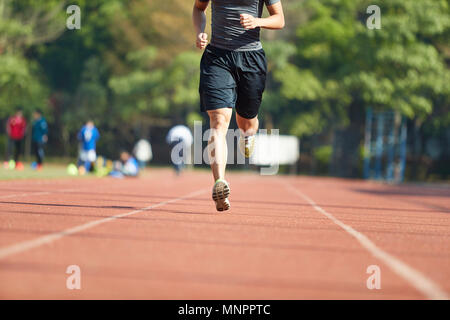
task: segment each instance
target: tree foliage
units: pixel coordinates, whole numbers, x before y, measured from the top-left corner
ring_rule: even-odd
[[[290,40],[296,44],[296,51],[288,49],[289,57],[277,58],[285,46],[284,41],[280,43],[267,43],[271,54],[270,58],[276,61],[272,75],[276,84],[275,88],[283,98],[283,112],[296,115],[296,119],[287,119],[283,122],[290,126],[292,134],[307,135],[322,131],[325,126],[344,126],[348,124],[350,107],[355,104],[363,110],[368,106],[382,110],[395,110],[411,118],[425,118],[444,107],[448,112],[450,74],[446,60],[448,56],[448,40],[450,21],[448,2],[423,0],[411,1],[381,1],[382,29],[369,30],[365,25],[367,17],[366,8],[372,3],[364,0],[325,0],[319,1],[308,0],[299,2],[298,9],[306,13],[308,18],[296,26],[295,34]]]

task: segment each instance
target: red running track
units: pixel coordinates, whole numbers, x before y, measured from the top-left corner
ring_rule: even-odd
[[[363,181],[304,177],[266,177],[253,174],[229,174],[232,209],[225,213],[216,213],[210,195],[212,179],[206,171],[192,171],[178,178],[169,170],[153,170],[143,178],[124,180],[108,178],[13,181],[0,182],[0,299],[7,299],[345,299],[446,299],[450,293],[450,189],[443,187],[417,186],[392,186]],[[81,270],[81,290],[68,290],[66,286],[68,265],[78,265]],[[367,267],[377,265],[381,273],[381,289],[368,290],[366,283],[368,278]]]

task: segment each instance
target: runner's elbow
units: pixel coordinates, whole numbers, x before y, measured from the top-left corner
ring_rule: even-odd
[[[277,14],[273,16],[276,19],[273,19],[271,25],[267,27],[267,28],[275,30],[279,30],[284,28],[285,26],[285,22],[284,15],[282,14]]]
[[[279,28],[277,29],[283,29],[285,26],[285,20],[283,15],[281,15],[279,22]]]

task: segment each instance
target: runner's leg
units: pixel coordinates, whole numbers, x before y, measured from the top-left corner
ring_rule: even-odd
[[[224,179],[227,159],[227,149],[226,136],[232,113],[232,108],[222,108],[214,110],[207,110],[210,120],[210,124],[211,132],[208,146],[209,150],[210,164],[212,171],[215,182],[219,179]]]
[[[240,115],[236,113],[236,121],[239,128],[244,136],[252,136],[256,134],[258,130],[259,125],[259,121],[257,116],[251,119],[244,118],[240,116]]]

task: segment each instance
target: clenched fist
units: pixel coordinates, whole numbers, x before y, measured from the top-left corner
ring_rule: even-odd
[[[259,19],[249,14],[240,14],[240,22],[243,27],[247,30],[253,29],[259,27],[258,23],[259,21]]]
[[[205,33],[199,33],[197,36],[196,44],[197,48],[201,49],[205,49],[208,43],[208,35]]]

